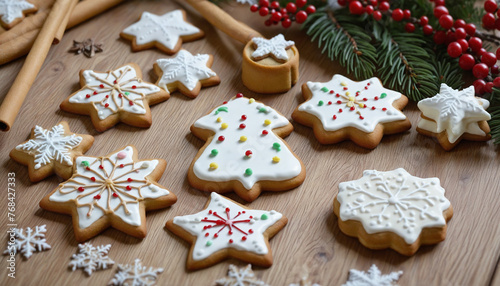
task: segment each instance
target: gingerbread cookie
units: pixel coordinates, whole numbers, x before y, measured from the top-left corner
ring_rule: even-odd
[[[90,116],[93,124],[98,131],[102,132],[114,126],[120,121],[131,126],[146,128],[150,127],[152,123],[151,114],[149,106],[155,104],[165,101],[170,97],[169,93],[150,83],[142,81],[142,74],[140,69],[136,64],[130,63],[111,71],[105,72],[97,72],[90,70],[81,70],[80,75],[80,83],[82,88],[68,97],[60,106],[62,110],[74,113],[86,115]]]
[[[170,93],[178,90],[185,95],[192,98],[197,97],[202,87],[206,87],[216,85],[220,83],[220,79],[214,71],[210,69],[213,62],[213,56],[206,54],[198,54],[193,56],[191,53],[185,50],[181,50],[175,58],[167,59],[158,59],[154,65],[154,70],[159,78],[156,84]]]
[[[424,179],[412,176],[405,170],[400,168],[392,171],[382,172],[374,170],[364,171],[362,178],[352,181],[339,183],[339,192],[334,201],[334,212],[338,218],[338,223],[342,232],[350,236],[357,237],[362,244],[371,249],[378,249],[391,248],[404,255],[413,255],[421,245],[436,244],[446,238],[447,222],[453,216],[453,209],[449,201],[444,195],[445,191],[441,186],[439,178],[430,178]]]
[[[132,51],[140,51],[155,47],[168,54],[174,54],[180,49],[183,42],[193,41],[203,37],[204,32],[187,22],[185,11],[179,9],[172,11],[160,16],[147,12],[143,12],[138,22],[137,22],[123,30],[119,35],[124,39],[132,41]]]
[[[0,0],[0,23],[4,28],[9,29],[17,24],[22,21],[27,14],[34,13],[38,10],[36,6],[29,2],[24,0]]]
[[[187,259],[187,269],[194,270],[209,267],[227,258],[232,257],[262,267],[271,267],[273,260],[268,240],[272,237],[287,224],[287,218],[274,210],[269,211],[253,210],[213,192],[203,211],[190,215],[176,217],[166,223],[166,227],[171,231],[192,244]]]
[[[332,144],[347,140],[351,140],[359,146],[370,149],[377,147],[384,134],[391,134],[403,132],[411,128],[411,123],[401,111],[408,102],[407,97],[397,92],[384,88],[378,78],[373,78],[360,82],[356,82],[337,74],[327,83],[308,82],[302,86],[303,95],[306,101],[297,107],[291,116],[294,120],[307,126],[313,127],[314,133],[319,142],[323,144]]]
[[[280,137],[285,137],[293,131],[293,127],[287,119],[275,110],[253,99],[244,98],[242,94],[238,94],[236,97],[218,107],[208,114],[195,122],[191,127],[193,134],[206,142],[194,159],[188,172],[188,180],[193,187],[201,190],[220,193],[224,193],[234,190],[239,196],[248,201],[253,201],[259,196],[262,190],[277,191],[290,190],[300,185],[305,178],[305,168],[300,159],[291,151],[289,145]]]
[[[70,179],[60,185],[40,202],[40,207],[47,210],[72,216],[73,223],[76,240],[80,242],[85,241],[99,234],[110,226],[135,237],[141,238],[145,237],[147,232],[145,214],[146,210],[153,210],[165,208],[175,203],[177,199],[175,195],[167,190],[156,182],[164,172],[166,165],[164,160],[158,159],[138,160],[137,150],[131,145],[103,157],[91,157],[81,156],[76,159],[73,175]]]
[[[418,108],[422,111],[421,118],[417,127],[417,131],[425,136],[435,137],[443,148],[447,151],[452,149],[463,139],[473,141],[486,141],[491,138],[490,129],[486,121],[491,119],[490,115],[486,110],[489,106],[489,101],[474,96],[474,85],[460,91],[452,88],[443,83],[439,93],[434,97],[421,100],[418,104]]]
[[[252,39],[254,50],[251,55],[253,60],[258,61],[263,59],[267,57],[271,57],[278,62],[283,63],[289,60],[289,57],[287,51],[296,44],[292,41],[287,41],[282,34],[278,34],[278,35],[268,40],[264,38],[259,37],[255,37]]]
[[[36,182],[40,181],[54,173],[66,180],[72,176],[73,170],[73,163],[75,158],[82,155],[91,147],[94,141],[94,136],[83,134],[76,134],[71,132],[67,122],[62,121],[58,125],[54,126],[49,130],[36,125],[31,132],[30,139],[17,146],[10,152],[9,156],[14,160],[24,165],[28,166],[28,171],[29,177],[32,182]]]

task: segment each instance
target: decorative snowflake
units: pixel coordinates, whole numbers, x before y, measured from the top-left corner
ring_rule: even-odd
[[[0,0],[0,15],[2,15],[1,19],[4,23],[8,24],[12,23],[15,19],[24,17],[23,10],[30,10],[36,7],[32,4],[23,0]]]
[[[393,282],[396,282],[403,273],[402,271],[394,272],[389,273],[391,274],[385,275],[381,275],[380,271],[374,263],[367,272],[351,269],[349,272],[349,277],[348,281],[341,286],[390,286],[394,285]]]
[[[140,259],[135,259],[134,265],[126,265],[118,264],[118,273],[116,273],[114,277],[107,285],[114,285],[119,286],[123,285],[130,286],[149,286],[154,285],[157,279],[157,275],[163,272],[165,270],[162,268],[157,268],[149,267],[148,270],[146,266],[142,266]]]
[[[158,83],[158,85],[168,91],[167,86],[169,84],[178,81],[184,85],[188,89],[192,91],[200,80],[208,79],[208,78],[216,76],[216,73],[211,70],[207,65],[210,56],[206,54],[198,54],[194,56],[189,52],[185,50],[181,50],[175,58],[169,59],[160,59],[156,61],[163,73]]]
[[[228,277],[220,279],[215,282],[217,286],[269,286],[262,281],[258,280],[253,272],[250,264],[243,268],[239,268],[233,264],[229,265]]]
[[[115,263],[107,256],[108,252],[111,247],[111,244],[94,247],[91,243],[86,243],[84,244],[78,244],[79,254],[73,254],[69,266],[72,267],[72,271],[74,271],[78,268],[84,268],[84,270],[89,276],[95,271],[101,269],[106,269]]]
[[[278,34],[278,35],[274,37],[269,40],[264,38],[256,37],[252,39],[253,42],[257,49],[252,53],[252,58],[257,59],[264,58],[268,56],[271,56],[277,60],[284,61],[288,61],[288,56],[286,50],[290,48],[294,45],[294,41],[287,41],[282,34]]]
[[[38,252],[46,250],[51,249],[51,247],[46,241],[45,236],[46,228],[46,224],[41,226],[36,226],[34,230],[29,227],[26,228],[26,232],[21,228],[12,228],[10,232],[14,232],[15,241],[13,245],[9,243],[9,245],[5,251],[3,255],[12,253],[16,254],[19,250],[27,260],[31,257],[34,252]]]
[[[34,138],[24,143],[17,146],[15,150],[23,151],[34,155],[35,159],[35,164],[34,169],[38,169],[54,160],[69,166],[73,166],[73,159],[70,151],[80,144],[83,138],[74,134],[68,135],[70,136],[65,135],[65,130],[62,124],[60,124],[55,126],[49,131],[37,125],[34,130]]]
[[[339,193],[337,199],[340,203],[340,217],[343,221],[356,220],[361,222],[367,233],[374,233],[388,231],[394,232],[401,236],[408,244],[415,243],[424,227],[440,227],[446,224],[443,212],[450,207],[450,203],[444,196],[444,190],[441,186],[438,178],[422,179],[411,175],[405,170],[400,168],[392,171],[382,172],[371,170],[364,171],[362,178],[354,181],[339,183]]]
[[[319,284],[310,282],[307,277],[307,276],[301,279],[299,283],[294,283],[288,285],[290,286],[322,286]]]

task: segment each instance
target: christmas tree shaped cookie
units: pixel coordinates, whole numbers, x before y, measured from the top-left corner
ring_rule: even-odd
[[[291,151],[289,146],[281,137],[287,136],[293,131],[293,127],[288,120],[276,111],[261,103],[238,94],[236,97],[225,103],[197,121],[191,126],[191,130],[195,136],[207,142],[198,153],[191,164],[188,174],[189,183],[197,189],[222,193],[234,190],[239,196],[247,201],[253,201],[258,197],[262,190],[277,191],[289,190],[301,184],[305,178],[305,168],[299,158]]]
[[[71,178],[61,184],[40,202],[40,206],[44,209],[55,212],[71,215],[73,219],[73,223],[76,240],[81,242],[90,239],[106,229],[112,227],[133,236],[140,238],[145,237],[147,232],[145,214],[146,210],[152,210],[165,208],[175,203],[177,199],[175,195],[170,192],[156,182],[164,172],[166,165],[164,160],[158,159],[138,160],[137,150],[131,145],[103,157],[91,157],[81,156],[76,159],[75,167]]]
[[[293,112],[292,117],[295,121],[308,126],[313,127],[314,133],[319,142],[323,144],[332,144],[347,140],[351,140],[359,146],[370,149],[377,147],[384,134],[391,134],[403,132],[411,128],[411,123],[401,111],[408,102],[408,98],[397,92],[384,88],[378,78],[373,78],[360,82],[356,82],[337,74],[327,83],[307,82],[302,87],[303,95],[306,101]]]

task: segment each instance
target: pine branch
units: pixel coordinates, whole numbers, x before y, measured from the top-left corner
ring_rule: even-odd
[[[488,122],[491,129],[490,133],[494,142],[496,145],[500,144],[500,89],[498,88],[493,88],[493,92],[490,95],[489,99],[490,103],[490,107],[488,110],[491,116],[491,120]]]

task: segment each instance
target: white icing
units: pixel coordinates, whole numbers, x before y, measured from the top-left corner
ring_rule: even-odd
[[[74,271],[78,268],[82,268],[90,277],[94,271],[100,270],[104,270],[113,266],[115,262],[108,257],[108,252],[111,247],[111,244],[106,245],[102,245],[95,247],[88,242],[84,244],[78,244],[78,254],[73,254],[70,262],[68,267],[72,267],[72,271]]]
[[[401,168],[392,171],[382,172],[374,170],[365,170],[361,179],[340,183],[339,188],[338,200],[340,204],[340,217],[343,221],[354,220],[361,222],[366,232],[370,234],[388,231],[395,233],[404,239],[407,244],[415,243],[423,228],[441,227],[447,224],[442,212],[450,207],[450,203],[444,195],[445,191],[441,186],[438,178],[428,178],[424,179],[412,176],[405,170]]]
[[[156,42],[160,43],[169,49],[173,49],[178,42],[181,36],[187,36],[199,33],[199,29],[185,21],[181,10],[175,10],[160,16],[147,12],[143,12],[139,21],[123,30],[123,33],[137,37],[136,38],[136,44],[141,45],[152,42]]]
[[[311,82],[306,83],[313,96],[307,101],[299,106],[298,110],[309,113],[317,117],[321,122],[325,130],[330,131],[334,131],[348,127],[353,127],[367,133],[373,132],[378,124],[397,121],[407,119],[404,114],[393,106],[393,102],[401,98],[401,93],[384,88],[377,78],[373,78],[358,82],[353,81],[341,75],[337,74],[327,83]],[[333,89],[333,93],[329,92]]]
[[[121,111],[137,114],[146,114],[145,101],[146,96],[154,94],[160,91],[160,88],[152,84],[146,83],[137,77],[137,73],[133,67],[127,65],[116,70],[104,73],[100,73],[90,70],[86,70],[82,73],[85,80],[85,86],[70,98],[68,102],[81,104],[92,103],[97,112],[100,120],[104,120],[109,116],[117,113]]]
[[[391,286],[395,285],[394,282],[396,282],[403,273],[403,271],[393,272],[389,274],[382,275],[380,271],[374,263],[367,272],[361,271],[352,268],[349,272],[349,278],[343,286]]]
[[[212,191],[210,202],[206,209],[198,213],[184,216],[178,216],[173,219],[173,223],[179,226],[197,238],[193,250],[193,259],[197,261],[208,257],[217,251],[228,248],[234,248],[241,251],[248,251],[260,255],[266,255],[269,251],[263,233],[270,227],[282,218],[282,214],[275,211],[252,210],[244,208]]]
[[[418,123],[418,127],[424,130],[426,130],[430,132],[436,133],[437,128],[437,124],[435,121],[431,121],[424,118],[420,118],[420,120]],[[468,133],[469,134],[483,136],[487,134],[481,129],[477,123],[478,122],[470,122],[465,128],[464,133]]]
[[[206,54],[198,54],[194,56],[189,52],[181,49],[175,58],[167,59],[160,59],[156,61],[163,73],[157,85],[168,91],[167,85],[171,83],[178,82],[182,83],[185,87],[192,91],[200,80],[208,79],[208,78],[216,76],[216,73],[211,70],[207,65],[210,56]]]
[[[214,282],[216,286],[270,286],[257,278],[253,272],[250,263],[245,267],[239,268],[233,264],[229,265],[229,270],[227,276]]]
[[[422,122],[423,129],[436,133],[440,133],[446,131],[449,143],[454,143],[465,133],[475,132],[471,134],[486,135],[483,131],[479,129],[478,122],[482,121],[491,120],[491,115],[484,110],[489,106],[488,100],[474,97],[474,87],[472,86],[460,91],[452,88],[443,83],[439,92],[435,97],[423,99],[418,103],[418,107],[422,112],[424,116],[435,121],[435,128],[431,130],[427,129],[432,127],[427,124]]]
[[[233,99],[215,109],[209,114],[201,118],[194,123],[195,127],[215,131],[214,137],[195,163],[193,169],[195,175],[202,180],[220,182],[234,180],[240,181],[246,189],[251,189],[256,182],[264,180],[281,181],[293,178],[301,173],[301,163],[287,147],[282,139],[274,134],[273,129],[288,125],[289,121],[284,117],[271,108],[247,98],[242,97]],[[273,149],[274,143],[279,143],[280,151]],[[253,175],[246,175],[245,171],[249,168],[253,171]],[[272,162],[275,155],[281,159],[278,163]],[[210,152],[214,149],[218,150],[218,154],[214,157]],[[250,157],[244,156],[248,149],[253,153]],[[210,168],[211,163],[219,164],[217,169]],[[247,136],[247,141],[240,141],[240,136]],[[225,136],[225,141],[218,140],[219,136]],[[222,124],[228,124],[227,129],[222,129]],[[271,121],[269,125],[264,124],[266,119]],[[216,111],[222,108],[227,108],[227,111]],[[267,135],[262,134],[263,130],[269,131]],[[246,124],[245,128],[240,128],[240,124]],[[242,115],[246,116],[247,120],[242,120]],[[217,122],[217,118],[221,118],[221,122]]]
[[[23,151],[34,156],[34,160],[35,164],[34,169],[38,169],[45,165],[49,164],[54,160],[62,164],[69,166],[73,166],[73,157],[70,152],[73,149],[79,145],[83,138],[75,134],[65,135],[64,125],[60,124],[52,127],[50,131],[36,125],[34,131],[34,137],[26,142],[17,146],[15,150]]]
[[[123,150],[106,157],[89,157],[81,156],[76,159],[76,170],[72,178],[59,185],[58,189],[48,199],[54,202],[61,202],[74,201],[77,207],[79,227],[84,230],[107,213],[112,213],[128,224],[135,226],[141,225],[141,211],[138,203],[147,198],[157,198],[168,195],[169,191],[154,185],[147,177],[155,170],[159,160],[133,161],[133,148],[129,146]],[[127,155],[121,159],[116,156],[119,154]],[[85,165],[84,161],[88,162],[90,171]],[[79,188],[83,186],[84,190],[80,192]],[[97,194],[101,198],[94,198]],[[95,182],[90,178],[95,177]],[[129,177],[133,181],[128,181]]]
[[[10,231],[14,238],[10,235],[10,240],[7,249],[3,252],[4,255],[13,253],[14,255],[20,252],[24,257],[24,258],[28,259],[32,256],[34,252],[39,252],[51,249],[51,246],[47,242],[45,236],[46,229],[46,225],[42,225],[41,226],[37,226],[33,229],[27,227],[25,231],[23,228],[11,228]],[[13,238],[13,245],[10,242]]]
[[[158,274],[162,273],[165,270],[162,268],[155,268],[151,267],[143,266],[140,259],[136,259],[133,265],[125,264],[127,265],[118,264],[118,271],[113,278],[109,281],[107,285],[124,286],[149,286],[156,285],[156,281],[158,278]]]
[[[282,34],[278,34],[278,35],[268,40],[264,38],[258,37],[254,37],[252,40],[257,47],[251,56],[254,59],[260,58],[268,56],[272,56],[280,60],[288,60],[288,56],[286,50],[290,48],[294,45],[294,41],[287,41]]]
[[[1,19],[4,23],[8,24],[12,23],[16,19],[24,17],[23,11],[35,8],[33,4],[23,0],[0,0],[0,15],[2,15]]]

